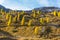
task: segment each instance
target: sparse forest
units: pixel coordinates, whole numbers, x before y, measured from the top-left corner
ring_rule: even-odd
[[[15,38],[19,40],[23,40],[22,38],[26,37],[26,39],[24,39],[24,40],[29,40],[29,36],[31,40],[34,40],[34,38],[37,38],[35,40],[60,40],[60,11],[54,10],[50,12],[42,12],[41,10],[37,10],[37,11],[36,10],[31,10],[31,12],[30,13],[27,13],[26,11],[14,11],[14,10],[12,10],[7,12],[2,9],[0,9],[0,30],[1,30],[0,32],[2,35],[0,36],[0,38],[6,38],[7,36],[8,38],[14,38],[15,39]],[[4,31],[4,33],[2,32],[1,31]],[[7,34],[5,35],[5,34]],[[6,33],[5,33],[6,32]],[[5,34],[4,33],[5,33]],[[4,35],[3,34],[4,34]],[[10,36],[11,35],[11,36]],[[21,39],[20,39],[21,38]]]

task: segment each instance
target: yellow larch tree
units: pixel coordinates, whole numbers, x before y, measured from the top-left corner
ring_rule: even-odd
[[[33,14],[33,17],[37,17],[36,16],[35,10],[32,10]]]
[[[60,12],[58,12],[58,17],[60,17]]]
[[[3,9],[1,9],[1,14],[3,11]]]
[[[1,9],[1,12],[3,16],[4,14],[3,9]]]
[[[57,15],[57,11],[55,10],[54,9],[53,15],[56,16]]]
[[[6,15],[6,20],[8,20],[10,15],[8,12]]]
[[[16,15],[13,19],[14,23],[15,22],[17,21],[17,17]]]
[[[24,14],[25,12],[26,11],[22,11],[21,14]]]
[[[31,26],[32,20],[29,20],[28,25],[29,26]]]
[[[21,25],[25,25],[24,24],[25,18],[24,20],[25,16],[23,16],[21,23]]]
[[[20,13],[18,12],[17,20],[20,20]]]
[[[37,12],[38,15],[42,13],[41,12],[39,9]]]
[[[12,17],[11,14],[7,23],[8,26],[10,26],[12,21]]]
[[[44,22],[43,18],[40,18],[40,23],[43,24]]]
[[[36,35],[41,33],[42,31],[42,26],[36,26],[34,30],[34,34],[36,34]]]
[[[46,17],[46,22],[48,23],[50,19],[48,18],[50,17]]]

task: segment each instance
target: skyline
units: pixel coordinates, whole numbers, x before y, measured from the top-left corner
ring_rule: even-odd
[[[51,7],[52,6],[56,7],[60,7],[60,0],[29,0],[31,1],[27,0],[23,1],[25,0],[0,0],[0,4],[6,7],[7,8],[14,10],[29,10],[40,7]]]

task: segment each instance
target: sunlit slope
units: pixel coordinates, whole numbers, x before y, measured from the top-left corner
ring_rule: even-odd
[[[60,13],[59,8],[53,7],[49,8],[51,7],[46,8],[48,7],[46,7],[39,9],[35,9],[28,11],[21,11],[9,10],[9,12],[5,11],[2,7],[0,10],[0,30],[4,30],[3,31],[8,33],[12,35],[14,37],[9,37],[12,38],[17,38],[15,39],[19,38],[18,39],[21,37],[28,37],[41,38],[44,40],[45,39],[52,39],[56,38],[58,40],[60,37]],[[43,12],[43,10],[44,10],[44,11]],[[47,10],[47,11],[46,12],[46,10]],[[4,36],[4,35],[3,34],[3,36]],[[2,36],[1,35],[1,37],[2,37]],[[8,37],[8,36],[7,35],[7,37]]]

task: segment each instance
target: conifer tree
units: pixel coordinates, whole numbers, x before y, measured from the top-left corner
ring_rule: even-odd
[[[21,25],[24,25],[24,20],[25,22],[24,15],[21,22]]]
[[[12,21],[12,16],[10,15],[7,25],[10,26]]]
[[[37,34],[38,34],[39,27],[35,27],[34,33]]]
[[[58,17],[60,17],[60,12],[58,12]]]
[[[18,12],[17,20],[20,20],[20,13]]]
[[[33,14],[33,17],[37,17],[36,16],[35,10],[32,10]]]
[[[14,22],[17,22],[17,17],[16,15],[13,19]]]
[[[40,23],[43,24],[44,22],[43,18],[40,18]]]
[[[54,16],[58,15],[57,14],[56,9],[53,13]]]
[[[6,15],[6,20],[8,20],[10,15],[8,12]]]
[[[32,20],[29,20],[28,25],[29,26],[31,26]]]

